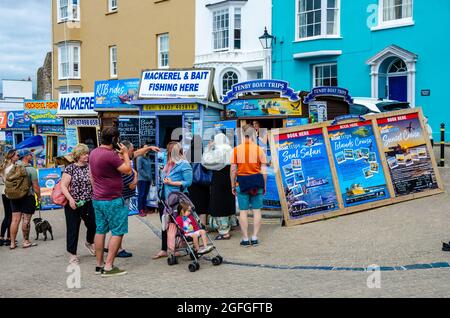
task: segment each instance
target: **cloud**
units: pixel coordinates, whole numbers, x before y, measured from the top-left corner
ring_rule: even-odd
[[[0,0],[0,79],[26,79],[30,76],[33,81],[33,91],[36,91],[36,77],[37,69],[42,66],[47,52],[51,51],[51,1],[45,0]]]

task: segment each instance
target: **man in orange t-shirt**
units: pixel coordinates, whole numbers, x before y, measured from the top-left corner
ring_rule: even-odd
[[[255,131],[251,125],[245,125],[242,129],[244,137],[244,142],[233,149],[233,154],[231,158],[231,185],[233,194],[238,197],[238,203],[240,211],[240,216],[239,220],[243,238],[240,245],[246,247],[259,245],[257,237],[261,224],[261,209],[263,206],[263,199],[266,189],[266,182],[267,178],[266,169],[267,160],[263,149],[254,143]],[[248,212],[252,209],[254,222],[253,231],[253,235],[250,242],[248,235]]]

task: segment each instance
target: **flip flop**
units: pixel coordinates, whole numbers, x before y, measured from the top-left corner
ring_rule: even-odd
[[[214,240],[228,240],[232,237],[230,236],[228,236],[220,235],[220,234],[214,238],[216,239]]]
[[[28,245],[24,245],[23,247],[24,249],[37,246],[37,243],[32,243]]]
[[[17,246],[12,247],[14,246],[10,246],[9,249],[12,250],[16,249]]]
[[[164,258],[168,256],[168,254],[165,254],[159,253],[155,255],[151,258],[155,260],[160,258]]]

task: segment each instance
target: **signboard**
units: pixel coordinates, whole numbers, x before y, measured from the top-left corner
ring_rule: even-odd
[[[234,100],[226,107],[227,111],[227,118],[248,117],[277,116],[277,115],[284,116],[298,116],[302,115],[301,102],[292,102],[287,99],[280,98],[264,99],[248,99]]]
[[[81,93],[77,94],[60,94],[59,102],[59,106],[57,114],[63,116],[96,116],[97,112],[94,111],[94,107],[95,101],[94,93]]]
[[[40,134],[50,134],[63,135],[65,134],[65,130],[64,126],[50,125],[38,125],[37,128],[37,133]]]
[[[39,184],[41,191],[41,207],[43,210],[50,209],[60,209],[62,206],[57,205],[52,202],[51,195],[54,186],[60,181],[61,177],[61,170],[58,166],[58,168],[44,168],[38,169],[38,178]]]
[[[7,128],[7,112],[0,112],[0,129],[4,129]]]
[[[63,136],[60,137],[59,136],[57,141],[58,145],[58,149],[57,156],[60,157],[68,154],[67,137]]]
[[[313,123],[318,123],[322,122],[327,121],[327,102],[325,101],[314,101],[309,104],[309,114],[310,122]]]
[[[378,119],[378,124],[380,132],[382,145],[389,169],[390,176],[392,180],[396,197],[417,193],[426,190],[437,189],[438,185],[431,158],[427,145],[428,138],[425,135],[417,112],[410,114]]]
[[[67,149],[67,153],[71,153],[72,152],[74,147],[78,144],[78,132],[76,128],[71,128],[67,127],[66,130]]]
[[[191,98],[208,99],[212,88],[213,72],[211,69],[193,69],[191,70],[153,70],[143,71],[140,84],[139,93],[139,98]]]
[[[280,97],[289,99],[291,102],[295,102],[300,101],[300,97],[298,95],[293,89],[289,87],[289,83],[285,81],[277,80],[255,80],[251,81],[243,82],[232,85],[232,89],[226,93],[222,100],[222,104],[228,104],[231,100],[236,99],[238,94],[250,92],[281,92]]]
[[[110,108],[136,108],[135,106],[128,104],[132,101],[137,99],[139,87],[139,79],[127,79],[123,80],[116,80],[96,81],[95,84],[94,95],[95,93],[95,109]]]
[[[31,121],[29,116],[27,113],[26,115],[24,111],[9,111],[7,114],[7,128],[10,129],[15,129],[19,130],[21,129],[28,130],[30,129]]]
[[[305,95],[304,102],[305,104],[309,104],[311,101],[315,100],[316,97],[321,96],[332,96],[341,97],[349,104],[353,104],[353,100],[351,96],[349,94],[348,90],[340,87],[315,87],[306,97]]]
[[[24,114],[25,120],[29,120],[30,124],[55,125],[63,125],[63,118],[57,116],[57,109],[26,109]]]
[[[196,111],[199,109],[199,105],[195,103],[191,104],[172,104],[144,105],[143,107],[143,111]]]
[[[58,108],[58,101],[46,100],[33,100],[31,101],[26,101],[24,104],[24,109],[27,110],[33,109],[36,110],[41,110],[50,109],[57,110]]]
[[[156,118],[142,117],[125,117],[119,116],[119,124],[118,128],[120,133],[120,139],[130,141],[137,148],[144,144],[155,145],[156,139]]]
[[[98,118],[67,118],[66,121],[66,126],[79,127],[98,127],[100,126],[100,122]]]
[[[424,124],[421,109],[415,109],[396,111],[367,116],[365,120],[354,118],[346,118],[346,123],[339,124],[339,120],[297,127],[273,130],[271,134],[271,147],[277,151],[272,151],[278,189],[286,225],[300,224],[360,211],[443,192],[443,186],[432,151],[427,130],[423,128]],[[328,210],[323,210],[319,213],[299,217],[294,211],[298,210],[302,211],[310,206],[309,201],[303,199],[308,192],[308,180],[320,186],[330,184],[330,177],[335,188],[320,191],[320,195],[326,198],[332,193],[337,200]],[[309,165],[317,165],[317,174],[311,178],[303,157],[313,156]],[[324,160],[313,159],[315,155],[327,156],[328,161]],[[293,209],[293,204],[301,207]]]
[[[323,133],[321,128],[306,130],[296,130],[292,128],[289,133],[282,133],[275,138],[272,149],[275,149],[275,164],[277,168],[284,191],[279,191],[281,201],[286,212],[285,217],[288,221],[300,219],[336,210],[339,208],[329,160]]]
[[[331,152],[335,163],[338,180],[342,193],[343,202],[345,207],[389,198],[389,195],[377,145],[371,121],[366,121],[328,127],[328,131],[331,147]]]
[[[286,121],[286,126],[287,128],[292,127],[304,125],[307,125],[308,123],[308,118],[288,118]]]

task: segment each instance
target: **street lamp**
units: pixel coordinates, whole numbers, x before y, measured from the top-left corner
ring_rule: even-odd
[[[267,32],[267,28],[265,27],[263,35],[259,37],[259,39],[263,48],[266,49],[271,49],[273,44],[276,44],[276,37],[275,37],[271,35]]]

